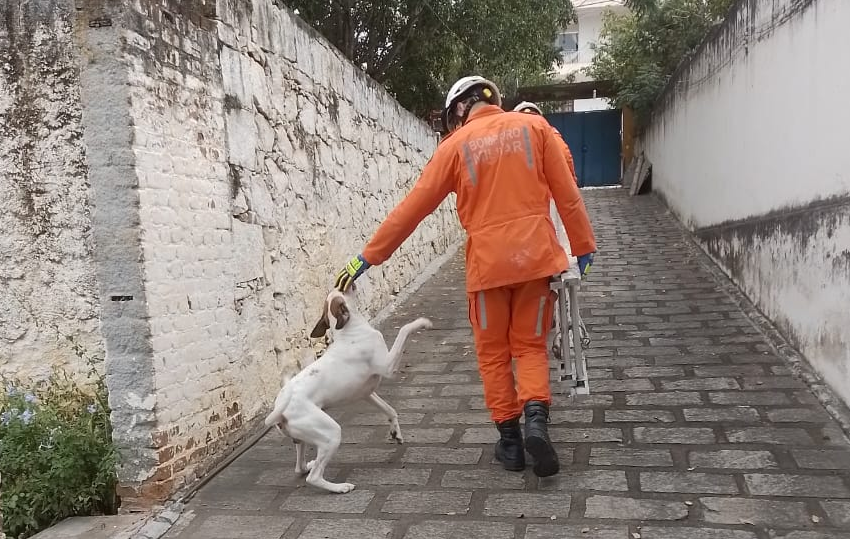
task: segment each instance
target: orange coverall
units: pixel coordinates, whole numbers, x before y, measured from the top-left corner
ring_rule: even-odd
[[[494,421],[500,422],[520,416],[525,401],[551,402],[546,336],[552,322],[554,295],[549,288],[550,277],[568,269],[566,254],[558,242],[550,213],[549,197],[553,197],[561,219],[565,224],[574,254],[596,252],[595,240],[586,210],[563,151],[564,143],[542,116],[505,113],[497,106],[486,105],[472,112],[465,125],[443,140],[410,193],[386,218],[361,254],[371,265],[381,265],[450,192],[456,192],[458,216],[467,233],[466,256],[466,282],[469,310],[487,405]],[[516,382],[512,370],[512,357],[517,361]]]
[[[557,137],[563,143],[565,156],[571,173],[577,185],[578,185],[578,179],[575,170],[574,160],[570,149],[568,145],[559,131],[554,127],[552,127],[553,132]]]

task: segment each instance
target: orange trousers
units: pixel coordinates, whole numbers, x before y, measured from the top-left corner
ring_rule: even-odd
[[[549,277],[532,281],[468,294],[469,316],[473,330],[480,374],[483,382],[485,403],[494,421],[499,422],[519,417],[526,402],[533,400],[550,404],[551,399],[547,347],[547,336],[552,324],[556,294],[549,289]],[[514,376],[512,358],[516,360],[516,376]]]

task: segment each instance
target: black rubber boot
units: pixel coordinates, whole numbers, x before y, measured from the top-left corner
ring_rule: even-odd
[[[545,403],[538,401],[528,401],[524,408],[526,421],[525,426],[525,442],[526,448],[534,460],[533,473],[539,477],[547,477],[559,472],[559,463],[557,455],[548,435],[549,408]]]
[[[495,450],[496,459],[503,464],[504,469],[511,471],[521,471],[525,469],[525,458],[522,437],[522,433],[520,428],[519,417],[496,424],[500,434],[500,440],[496,443]]]

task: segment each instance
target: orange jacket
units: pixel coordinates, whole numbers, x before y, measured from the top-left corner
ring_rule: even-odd
[[[553,132],[563,145],[566,160],[571,173],[577,185],[578,185],[578,179],[575,170],[574,160],[570,149],[568,145],[561,134],[555,127],[551,127]]]
[[[566,227],[573,253],[580,255],[596,251],[595,240],[585,207],[566,161],[562,143],[542,116],[505,113],[497,106],[487,105],[472,112],[467,123],[441,142],[413,188],[403,201],[387,216],[361,255],[372,265],[382,264],[451,191],[456,193],[458,216],[468,235],[466,250],[467,291],[474,292],[524,282],[558,274],[568,267],[566,255],[557,240],[549,209],[550,193]]]

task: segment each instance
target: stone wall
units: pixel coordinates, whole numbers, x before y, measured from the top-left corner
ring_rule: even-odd
[[[91,3],[78,10],[74,28],[80,67],[81,122],[89,169],[72,174],[74,181],[91,184],[88,203],[94,248],[88,279],[96,278],[116,441],[123,453],[119,475],[126,508],[162,499],[204,473],[255,425],[278,392],[283,372],[293,369],[311,343],[308,338],[336,270],[363,245],[385,215],[406,193],[436,146],[437,137],[300,20],[270,0],[167,1],[139,0],[133,2]],[[438,209],[383,267],[374,268],[361,280],[360,303],[373,315],[462,235],[449,201]]]
[[[92,253],[92,230],[79,82],[78,54],[73,37],[73,4],[70,0],[53,2],[25,2],[11,1],[0,3],[0,232],[0,375],[44,376],[55,363],[78,369],[81,363],[64,336],[72,336],[94,356],[102,356],[99,328],[99,309]]]

